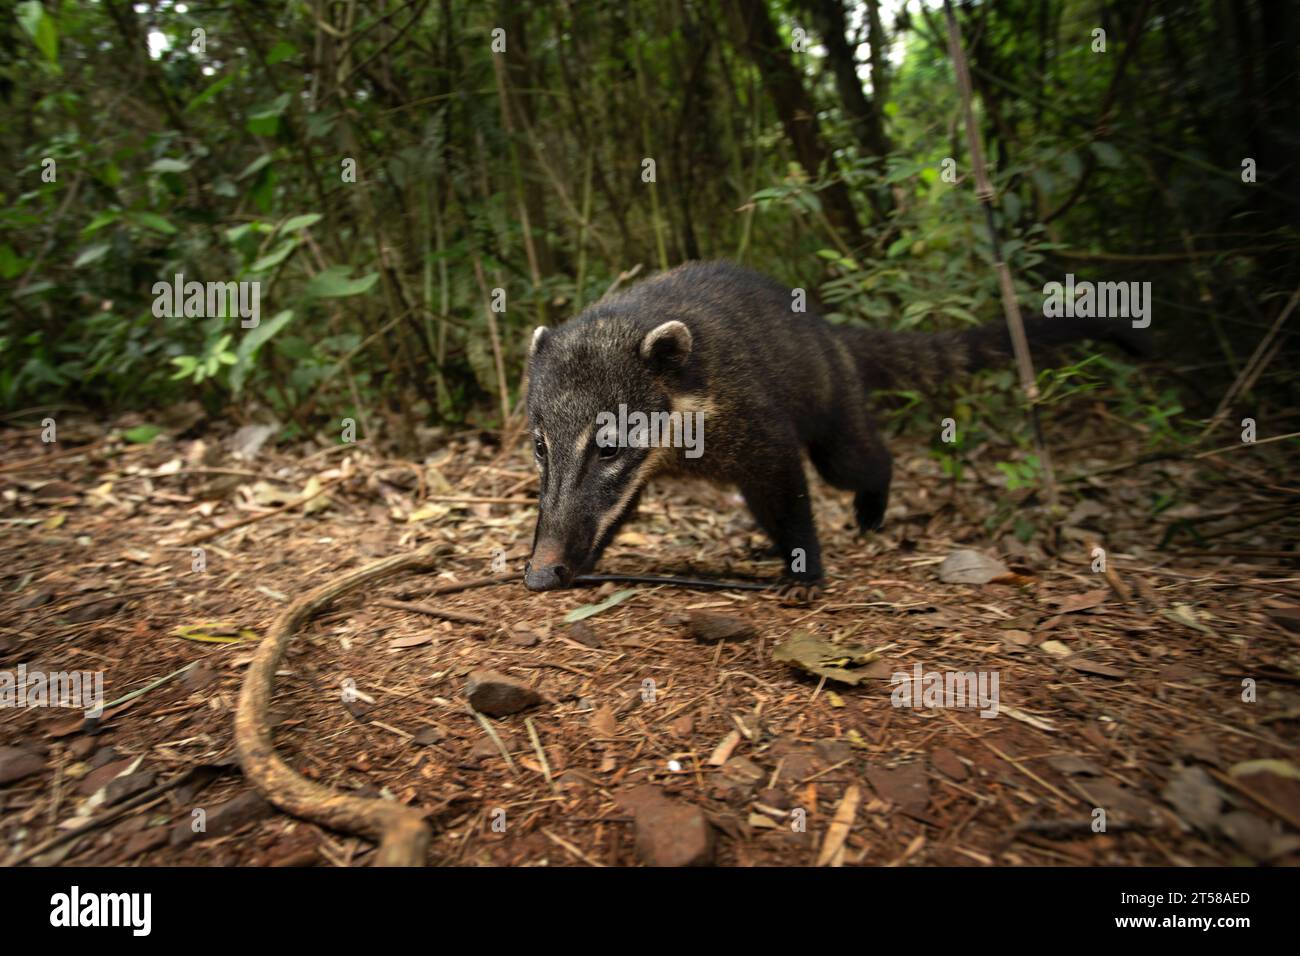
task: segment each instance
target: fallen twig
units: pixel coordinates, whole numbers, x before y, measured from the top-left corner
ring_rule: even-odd
[[[384,607],[432,616],[455,622],[479,626],[488,626],[492,623],[483,618],[471,615],[438,608],[428,605],[383,598],[377,599],[374,603]]]

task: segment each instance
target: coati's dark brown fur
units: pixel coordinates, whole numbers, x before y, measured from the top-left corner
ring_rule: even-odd
[[[1009,334],[1001,324],[933,334],[888,332],[831,324],[813,312],[793,312],[792,290],[752,271],[727,262],[687,263],[599,302],[560,328],[535,331],[528,367],[528,414],[540,471],[539,517],[525,583],[535,591],[568,585],[576,575],[589,571],[635,507],[645,483],[659,475],[691,475],[738,486],[759,526],[769,535],[786,565],[785,579],[807,585],[821,580],[823,571],[801,455],[803,451],[830,485],[854,492],[855,515],[862,531],[878,529],[886,509],[892,462],[868,407],[867,394],[880,389],[929,388],[1011,356]],[[621,405],[645,412],[704,411],[704,454],[692,460],[683,448],[598,448],[594,426],[599,412],[615,413]],[[1086,338],[1118,340],[1131,347],[1129,324],[1122,320],[1036,318],[1025,322],[1034,349]]]

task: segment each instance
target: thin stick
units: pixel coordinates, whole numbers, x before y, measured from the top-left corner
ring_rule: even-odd
[[[379,606],[436,617],[454,622],[479,626],[488,626],[492,623],[483,618],[442,609],[428,605],[391,599],[382,598],[375,601]]]
[[[8,464],[0,465],[0,473],[30,469],[67,456],[87,452],[101,442],[95,441],[86,445],[63,449],[50,453]]]
[[[525,717],[525,725],[543,771],[543,775],[553,791],[559,794],[559,789],[553,779],[550,766],[531,717]]]
[[[129,702],[183,674],[195,667],[200,662],[196,660],[171,673],[160,678],[103,706],[103,711],[105,712]]]
[[[495,729],[485,716],[471,707],[470,711],[489,737],[497,746],[512,774],[517,775],[516,769],[508,750]]]
[[[976,196],[984,209],[991,247],[1000,287],[1004,312],[1019,372],[1020,383],[1028,405],[1035,446],[1043,472],[1043,486],[1049,506],[1054,512],[1059,504],[1053,467],[1043,435],[1039,410],[1039,394],[1022,318],[1009,268],[1003,256],[993,216],[993,201],[995,193],[988,174],[978,131],[974,119],[970,76],[957,22],[949,0],[943,0],[948,27],[948,44],[962,104],[963,119],[976,185]]]
[[[1247,363],[1222,399],[1213,417],[1202,433],[1202,437],[1214,428],[1226,414],[1231,403],[1240,394],[1251,388],[1265,366],[1275,353],[1267,354],[1270,346],[1283,325],[1300,302],[1300,289],[1297,289],[1252,354]]]
[[[491,300],[483,270],[480,257],[475,253],[473,264],[476,278],[483,297],[483,302],[493,353],[501,407],[503,429],[508,424],[510,416],[510,407],[506,377],[496,321],[491,305]]]
[[[1243,442],[1199,453],[1193,457],[1197,459],[1209,457],[1242,448],[1268,444],[1278,441],[1300,437],[1300,432],[1293,432],[1249,443]]]
[[[543,828],[541,831],[548,839],[580,860],[595,868],[604,868],[606,865],[590,857],[570,842]]]

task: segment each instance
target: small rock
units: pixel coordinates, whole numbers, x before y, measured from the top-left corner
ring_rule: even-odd
[[[637,854],[647,866],[674,867],[708,864],[713,858],[713,833],[701,809],[683,801],[669,799],[654,787],[647,786],[628,793],[620,802],[633,813]]]
[[[25,749],[14,747],[2,747],[0,751],[0,785],[5,785],[42,771],[45,766],[45,760],[39,755]]]
[[[603,706],[590,717],[590,724],[592,728],[600,737],[613,737],[617,732],[617,718],[612,708],[608,706]]]
[[[180,683],[191,692],[203,689],[217,679],[216,673],[205,663],[201,662],[192,668],[181,678]]]
[[[598,649],[603,647],[603,640],[591,626],[584,621],[579,621],[569,626],[567,634],[572,640],[591,648]]]
[[[80,732],[85,728],[86,718],[81,713],[71,718],[60,720],[48,725],[45,732],[48,737],[56,739],[67,737]]]
[[[523,647],[533,647],[539,643],[540,639],[538,632],[525,622],[518,622],[511,627],[509,640],[512,645]]]
[[[52,592],[41,590],[37,590],[29,595],[18,603],[17,607],[21,610],[29,610],[43,606],[51,602],[54,596]]]
[[[690,715],[682,715],[671,722],[669,726],[669,732],[679,739],[684,739],[691,736],[694,730],[694,718]]]
[[[446,733],[440,728],[432,726],[425,726],[416,732],[412,738],[412,743],[422,746],[428,746],[439,742],[446,738]]]
[[[748,621],[735,617],[701,611],[690,611],[688,621],[688,628],[695,639],[703,643],[713,644],[730,640],[746,640],[755,636],[757,632],[753,625]]]
[[[793,800],[786,792],[778,789],[766,789],[759,792],[756,796],[757,802],[780,810],[790,810],[793,806]]]
[[[91,757],[88,763],[92,769],[96,769],[116,760],[120,760],[120,755],[114,746],[106,745],[98,748]]]
[[[973,550],[958,550],[949,554],[940,565],[938,571],[940,580],[945,583],[976,584],[984,584],[1009,573],[1009,569],[1001,561]]]
[[[718,779],[718,786],[714,788],[717,798],[726,802],[741,802],[750,800],[758,787],[763,781],[766,775],[765,771],[752,761],[745,757],[733,756],[722,766]]]
[[[84,795],[89,796],[104,788],[114,779],[125,772],[135,762],[131,757],[100,764],[95,763],[98,752],[89,763],[93,770],[79,783],[78,791]]]
[[[154,827],[134,834],[128,839],[123,848],[122,853],[115,862],[120,863],[125,862],[139,855],[159,848],[169,842],[169,833],[166,827]]]
[[[1117,825],[1125,827],[1160,827],[1165,820],[1156,807],[1143,795],[1107,780],[1088,780],[1079,782],[1080,788],[1096,808],[1104,809],[1108,817],[1108,825]]]
[[[1204,769],[1198,766],[1181,767],[1172,777],[1160,795],[1177,811],[1180,817],[1188,823],[1208,833],[1219,818],[1224,799],[1214,781]]]
[[[488,716],[499,717],[517,713],[543,702],[544,698],[536,691],[522,682],[491,670],[475,670],[469,674],[466,691],[469,702],[475,710]]]
[[[247,791],[208,812],[204,823],[205,829],[195,833],[195,818],[191,812],[171,829],[170,843],[176,845],[194,840],[221,836],[234,832],[247,824],[270,814],[272,806],[255,791]]]
[[[153,787],[156,782],[156,773],[152,771],[143,771],[115,778],[108,783],[105,788],[105,796],[103,806],[108,807],[124,801]]]
[[[731,780],[752,785],[756,784],[766,776],[765,771],[751,760],[741,756],[736,756],[729,759],[721,770],[721,775]]]
[[[1223,815],[1217,822],[1219,830],[1235,843],[1251,857],[1259,861],[1267,861],[1300,848],[1300,838],[1282,831],[1244,810],[1237,810]]]
[[[951,779],[958,782],[968,777],[968,769],[955,752],[945,748],[936,748],[930,755],[932,765]]]
[[[74,606],[66,612],[66,619],[72,623],[84,623],[109,617],[117,613],[125,604],[125,600],[115,597],[107,597],[88,603]]]
[[[819,755],[830,764],[839,763],[850,758],[853,753],[851,745],[844,740],[833,738],[827,738],[816,741],[814,745]]]
[[[228,447],[234,457],[250,460],[256,457],[263,444],[279,430],[277,425],[269,425],[250,424],[240,427],[228,441]]]
[[[1222,762],[1217,747],[1212,739],[1203,734],[1185,734],[1175,736],[1172,742],[1176,754],[1181,757],[1189,757],[1207,763],[1216,765]]]
[[[780,779],[791,784],[797,783],[827,767],[829,763],[822,755],[820,747],[788,737],[781,737],[772,742],[768,755],[779,767]]]
[[[924,767],[921,763],[914,763],[896,769],[872,768],[867,771],[867,778],[872,787],[881,798],[889,800],[905,812],[914,813],[923,813],[929,802],[929,791],[928,780]]]
[[[500,757],[501,749],[491,737],[484,735],[474,745],[471,749],[471,757],[477,760],[493,757]],[[520,749],[517,738],[510,736],[502,736],[501,742],[507,752],[514,753]]]
[[[54,480],[45,483],[33,493],[38,500],[53,500],[75,496],[79,494],[81,489],[77,486],[62,480]]]
[[[1060,772],[1067,775],[1100,776],[1102,772],[1094,763],[1076,755],[1065,754],[1051,757],[1047,759],[1048,765]]]

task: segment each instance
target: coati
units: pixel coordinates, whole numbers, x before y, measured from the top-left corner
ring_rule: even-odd
[[[564,587],[591,569],[635,507],[646,484],[657,475],[689,475],[738,486],[758,525],[772,540],[785,565],[782,588],[797,598],[808,596],[824,575],[801,451],[831,486],[854,492],[855,519],[863,532],[879,529],[885,512],[891,478],[891,459],[866,404],[872,390],[930,387],[1012,356],[1009,333],[1001,323],[936,334],[882,331],[829,323],[815,312],[793,312],[791,290],[753,271],[726,261],[687,263],[599,301],[562,327],[535,329],[527,363],[527,412],[540,479],[538,520],[524,582],[531,591]],[[693,458],[686,447],[645,447],[645,440],[615,443],[598,425],[623,407],[644,412],[702,413],[704,452]],[[1053,346],[1084,338],[1115,340],[1134,350],[1129,323],[1119,319],[1027,318],[1026,331],[1033,346]]]

